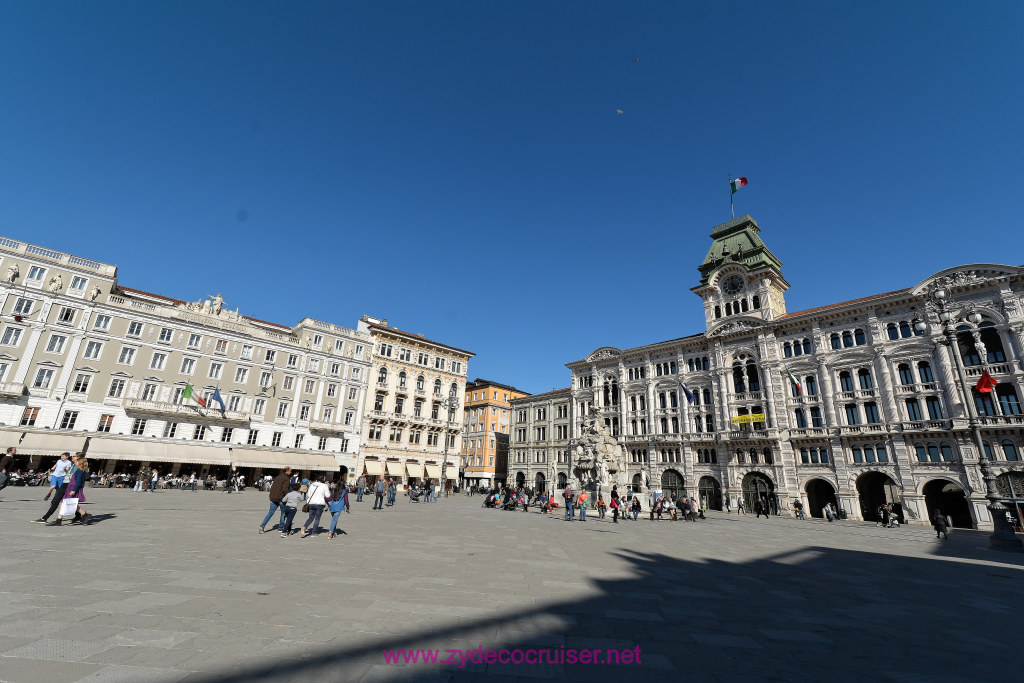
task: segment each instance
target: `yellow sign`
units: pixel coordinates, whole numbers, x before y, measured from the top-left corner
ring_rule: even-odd
[[[759,413],[755,414],[734,416],[729,419],[732,424],[747,424],[766,421],[763,413]]]

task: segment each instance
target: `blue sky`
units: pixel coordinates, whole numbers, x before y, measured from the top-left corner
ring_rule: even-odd
[[[1024,263],[1016,211],[1024,184],[1020,37],[1024,31],[1024,4],[1017,2],[435,2],[11,2],[0,4],[0,120],[4,161],[0,166],[0,234],[119,265],[121,284],[186,300],[221,291],[229,308],[290,325],[306,315],[352,327],[363,312],[387,318],[395,326],[476,352],[469,373],[538,392],[569,385],[567,363],[602,345],[629,347],[702,331],[701,302],[691,292],[714,225],[729,220],[728,174],[745,175],[751,183],[736,196],[737,213],[753,214],[792,286],[786,301],[792,311],[910,286],[940,269],[968,262]]]

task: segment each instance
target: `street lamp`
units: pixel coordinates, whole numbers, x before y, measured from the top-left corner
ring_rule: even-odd
[[[448,398],[442,401],[441,405],[448,413],[448,421],[449,425],[453,421],[455,412],[460,404],[458,398],[457,388],[453,385],[450,390]],[[445,434],[444,457],[442,466],[441,481],[442,494],[447,498],[447,460],[449,444],[448,424],[445,427]]]
[[[954,324],[956,314],[950,310],[953,302],[947,301],[949,293],[942,285],[936,285],[929,292],[929,307],[937,312],[937,316],[942,325],[947,345],[954,359],[968,414],[968,422],[975,446],[978,450],[979,466],[986,489],[986,498],[989,502],[987,507],[992,518],[994,531],[989,538],[990,549],[1010,551],[1021,549],[1024,544],[1014,533],[1006,519],[1006,508],[1001,502],[996,487],[996,477],[992,474],[990,461],[985,451],[976,410],[959,351]],[[962,318],[974,326],[981,322],[983,316],[973,311]],[[923,333],[927,328],[927,324],[920,320],[915,322],[915,328]]]

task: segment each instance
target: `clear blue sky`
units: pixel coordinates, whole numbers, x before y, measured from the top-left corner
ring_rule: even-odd
[[[791,311],[909,286],[944,267],[971,262],[1024,263],[1017,209],[1024,184],[1021,81],[1024,2],[435,2],[5,2],[0,5],[0,126],[4,148],[0,174],[0,234],[120,265],[121,284],[187,300],[222,291],[227,307],[289,325],[307,315],[352,327],[363,312],[387,318],[394,325],[477,353],[469,373],[538,392],[569,385],[568,363],[603,345],[630,347],[702,331],[701,303],[691,292],[714,225],[729,219],[727,174],[746,175],[751,183],[736,196],[738,212],[754,215],[792,286],[787,299]]]

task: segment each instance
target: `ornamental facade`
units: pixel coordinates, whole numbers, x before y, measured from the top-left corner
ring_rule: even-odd
[[[977,444],[979,440],[992,465],[998,491],[1018,522],[1024,514],[1024,417],[1021,412],[1024,336],[1024,267],[978,263],[950,268],[904,289],[798,312],[787,313],[782,262],[761,242],[759,225],[747,215],[716,227],[694,292],[703,302],[706,325],[704,333],[630,349],[599,347],[584,359],[571,362],[573,414],[602,418],[627,455],[627,482],[637,491],[650,487],[705,498],[713,509],[775,497],[783,511],[800,499],[816,517],[830,501],[852,518],[872,520],[879,506],[891,502],[907,523],[926,523],[935,508],[950,516],[955,526],[991,528]],[[979,392],[975,387],[985,371],[998,382],[993,392]],[[579,418],[572,423],[578,437]]]
[[[380,426],[380,415],[367,387],[374,382],[375,394],[428,396],[421,374],[434,383],[463,387],[468,353],[387,327],[387,323],[366,317],[353,329],[306,317],[293,327],[268,322],[230,310],[220,292],[193,303],[120,285],[117,267],[7,238],[0,238],[0,446],[18,448],[16,469],[46,469],[62,451],[85,451],[96,470],[132,473],[143,467],[156,467],[162,475],[193,472],[224,478],[234,469],[251,478],[275,473],[285,465],[305,473],[320,471],[346,478],[365,472],[365,450],[380,463],[382,429],[369,430],[363,417]],[[458,435],[461,418],[444,421],[429,412],[405,416],[391,397],[383,424],[421,424],[435,436],[383,450],[389,459],[397,455],[404,475],[409,452],[415,451],[414,463],[439,463],[444,450],[439,437],[449,423],[448,433]],[[395,383],[411,366],[407,384],[393,384],[380,375],[382,369],[394,370]],[[412,349],[429,354],[429,370],[410,356]]]

